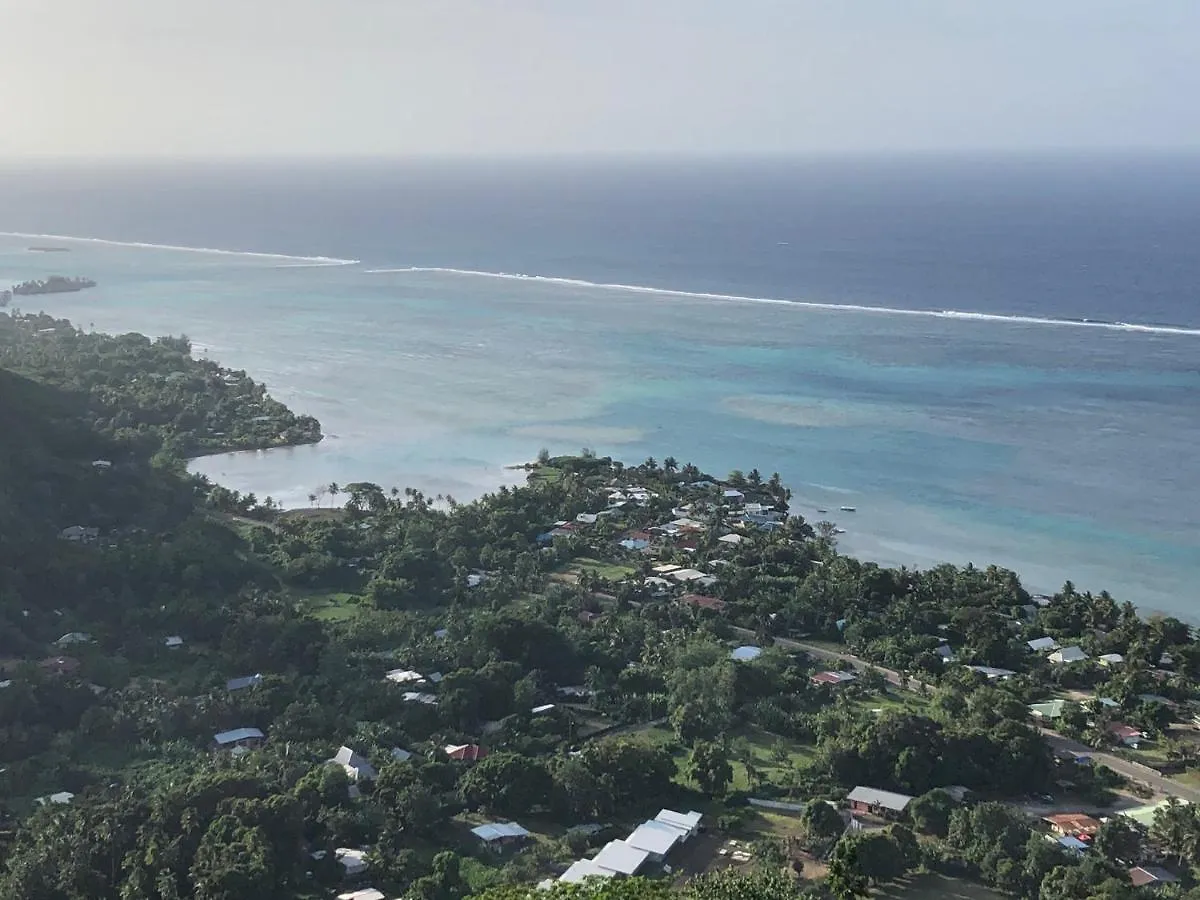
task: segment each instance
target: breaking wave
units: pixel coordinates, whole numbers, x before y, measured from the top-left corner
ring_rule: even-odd
[[[845,310],[885,315],[987,321],[1044,326],[1081,327],[1127,332],[1171,335],[1200,336],[1200,328],[1173,325],[1145,324],[1095,320],[999,314],[953,310],[913,309],[813,301],[794,300],[669,289],[627,284],[598,282],[572,278],[440,267],[411,266],[365,270],[367,274],[382,274],[429,273],[552,284],[670,297],[744,303],[758,303],[812,309],[839,311]]]
[[[320,256],[303,256],[275,253],[173,245],[52,234],[14,232],[0,232],[0,236],[27,239],[82,243],[109,246],[197,253],[215,255],[248,257],[252,258],[296,261],[301,267],[314,267],[356,265],[361,261]]]

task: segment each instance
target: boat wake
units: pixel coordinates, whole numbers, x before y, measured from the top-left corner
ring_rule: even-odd
[[[81,243],[108,246],[196,253],[226,256],[235,256],[252,258],[296,261],[299,267],[317,267],[357,265],[361,262],[357,260],[318,256],[303,256],[275,253],[185,246],[62,235],[2,231],[0,236],[27,239]]]
[[[627,284],[598,282],[561,277],[452,268],[411,266],[365,270],[366,274],[438,274],[550,284],[687,299],[696,299],[726,302],[767,304],[807,309],[859,312],[884,315],[999,322],[1039,326],[1078,327],[1137,333],[1191,336],[1200,336],[1200,328],[1182,326],[1001,314],[953,310],[911,309],[853,304],[771,298],[669,289]]]

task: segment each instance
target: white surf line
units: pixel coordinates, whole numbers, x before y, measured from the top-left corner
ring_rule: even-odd
[[[219,255],[238,256],[267,259],[292,260],[323,266],[340,265],[358,265],[361,261],[321,256],[304,256],[254,251],[235,250],[162,244],[65,235],[0,231],[0,237],[13,237],[25,239],[46,240],[95,244],[99,245],[143,249],[151,249]]]
[[[1200,336],[1200,328],[1115,322],[1103,322],[951,310],[909,309],[825,302],[793,300],[668,289],[616,283],[602,283],[570,278],[438,267],[402,267],[364,270],[366,274],[382,274],[429,273],[544,283],[693,299],[702,299],[729,302],[758,303],[812,309],[859,312],[898,316],[986,321],[1047,326],[1095,328],[1114,331],[1185,336]]]

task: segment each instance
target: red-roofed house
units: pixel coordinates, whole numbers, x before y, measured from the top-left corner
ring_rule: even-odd
[[[1064,813],[1045,816],[1043,820],[1048,823],[1052,831],[1060,835],[1093,835],[1101,828],[1101,823],[1094,818],[1082,813]]]
[[[698,608],[711,610],[717,612],[723,612],[727,606],[726,602],[717,598],[691,593],[680,597],[679,602],[683,604]]]
[[[475,744],[466,744],[464,745],[447,745],[443,748],[445,753],[449,760],[472,762],[477,761],[486,757],[489,752],[484,748]]]
[[[1146,737],[1144,733],[1135,727],[1124,723],[1115,722],[1108,725],[1107,731],[1123,744],[1136,749],[1141,741]]]
[[[818,673],[810,677],[810,681],[814,684],[838,685],[854,681],[857,677],[854,673],[841,671],[835,671],[831,670]]]

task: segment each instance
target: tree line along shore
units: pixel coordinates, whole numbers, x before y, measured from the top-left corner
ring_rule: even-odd
[[[670,456],[629,464],[593,453],[537,459],[525,484],[468,503],[362,482],[324,488],[344,506],[292,513],[185,472],[190,455],[319,441],[320,424],[281,405],[249,376],[191,356],[187,339],[91,334],[48,316],[0,316],[0,895],[25,898],[492,898],[589,896],[718,900],[851,896],[1194,897],[1200,846],[1195,711],[1200,701],[1200,649],[1189,626],[1169,617],[1141,618],[1130,603],[1065,586],[1053,596],[1031,596],[1015,573],[994,567],[883,568],[839,552],[835,525],[799,515],[782,480],[751,469],[717,476]]]

